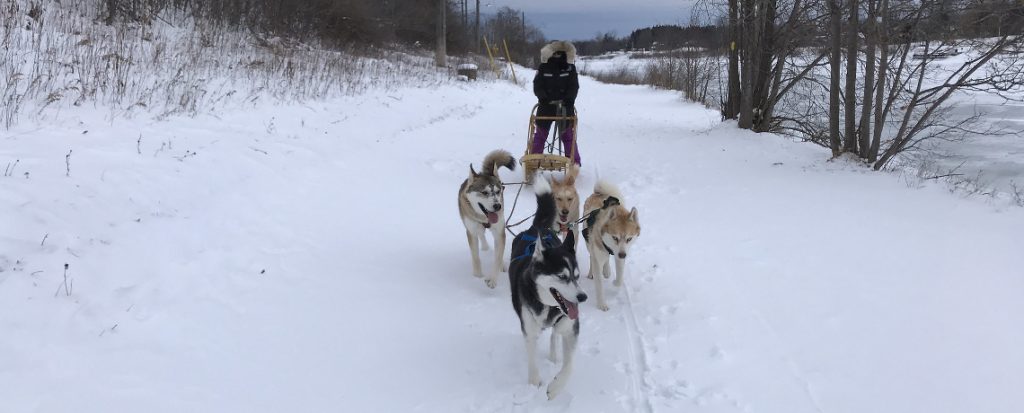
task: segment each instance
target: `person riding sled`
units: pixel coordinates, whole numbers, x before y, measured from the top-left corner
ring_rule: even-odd
[[[557,116],[559,104],[564,108],[566,116],[575,116],[575,101],[578,93],[579,85],[578,75],[574,63],[576,55],[576,50],[572,43],[565,41],[555,41],[541,48],[541,62],[537,70],[533,83],[534,93],[538,100],[537,116]],[[549,119],[545,120],[538,119],[532,142],[531,153],[543,153],[547,137],[553,121]],[[572,159],[575,164],[580,165],[578,142],[573,146],[574,129],[572,123],[567,121],[559,137],[566,151],[573,147]]]

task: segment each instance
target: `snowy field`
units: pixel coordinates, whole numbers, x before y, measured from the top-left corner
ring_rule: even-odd
[[[0,407],[3,412],[278,412],[282,411],[559,412],[1019,412],[1024,376],[1024,257],[1024,210],[986,198],[959,198],[937,183],[911,187],[897,177],[826,160],[825,149],[717,123],[717,113],[646,87],[608,86],[583,78],[579,101],[583,171],[580,193],[587,196],[597,175],[621,185],[627,206],[637,206],[643,231],[628,263],[625,287],[608,287],[610,311],[601,313],[590,301],[581,306],[581,336],[575,372],[562,396],[552,401],[527,383],[525,351],[504,275],[493,291],[471,275],[465,235],[456,210],[456,193],[469,168],[495,147],[522,153],[532,95],[527,88],[502,82],[445,85],[278,106],[264,103],[211,115],[110,121],[104,109],[75,108],[46,123],[24,123],[0,133],[0,167],[18,160],[11,174],[0,178]],[[526,189],[512,217],[513,223],[533,212],[532,194]],[[558,365],[542,361],[542,379],[548,383]],[[507,183],[523,179],[520,173],[501,172]]]

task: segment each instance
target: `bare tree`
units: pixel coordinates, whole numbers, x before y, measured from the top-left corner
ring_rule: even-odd
[[[833,156],[838,156],[841,152],[840,121],[841,65],[842,54],[841,41],[842,26],[841,21],[841,8],[838,0],[826,0],[828,8],[830,44],[830,75],[828,119],[829,127],[829,141]]]
[[[866,159],[870,152],[871,120],[873,101],[873,94],[875,86],[875,71],[877,34],[875,28],[877,24],[877,6],[878,0],[865,0],[868,9],[866,17],[866,23],[864,31],[865,45],[865,63],[862,108],[859,125],[857,129],[859,156]]]
[[[844,102],[845,122],[843,151],[853,153],[857,153],[857,140],[856,125],[857,105],[856,92],[857,94],[858,54],[859,26],[858,17],[859,13],[857,0],[846,0],[848,8],[848,20],[846,34],[846,77]]]
[[[726,119],[736,119],[739,114],[740,89],[739,70],[740,25],[739,24],[739,9],[738,0],[728,0],[729,49],[728,54],[728,73],[727,80],[728,88],[727,97],[723,106],[723,117]]]
[[[436,38],[435,63],[438,67],[442,67],[446,66],[447,53],[446,48],[447,35],[446,28],[446,18],[448,6],[447,0],[438,0],[436,27]]]

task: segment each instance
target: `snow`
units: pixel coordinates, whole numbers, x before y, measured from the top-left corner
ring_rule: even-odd
[[[575,371],[563,394],[553,401],[526,383],[526,355],[504,275],[492,291],[470,273],[470,260],[455,203],[458,185],[487,152],[498,147],[522,153],[533,97],[528,88],[503,82],[456,83],[281,105],[261,101],[251,107],[189,117],[111,119],[105,108],[70,108],[48,123],[23,123],[0,134],[0,166],[19,160],[12,175],[0,179],[0,399],[10,412],[371,411],[909,412],[1016,412],[1024,380],[1023,279],[1024,211],[993,200],[952,196],[941,184],[908,184],[893,174],[871,172],[842,160],[829,162],[824,149],[766,134],[756,135],[718,121],[718,114],[668,92],[641,87],[603,85],[584,77],[578,102],[583,169],[579,193],[588,195],[598,175],[621,186],[627,207],[637,206],[643,231],[629,258],[624,288],[606,285],[611,311],[601,313],[590,301],[581,306],[581,335]],[[527,188],[519,198],[512,223],[532,213],[533,197]],[[548,383],[559,365],[541,362],[542,379]],[[506,182],[521,181],[521,172],[501,171]],[[64,292],[64,263],[73,291]]]
[[[582,56],[577,63],[577,68],[583,73],[587,74],[602,73],[607,73],[623,70],[640,73],[653,59],[648,58],[644,58],[642,53],[638,52],[611,52],[598,56]]]

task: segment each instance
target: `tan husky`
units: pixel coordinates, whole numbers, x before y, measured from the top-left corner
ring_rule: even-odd
[[[579,167],[573,163],[566,171],[564,178],[560,180],[556,179],[552,179],[550,184],[556,203],[556,217],[553,229],[561,236],[567,235],[568,231],[572,230],[574,234],[574,240],[580,240],[579,226],[575,224],[579,221],[580,215],[580,197],[575,185],[579,172]]]
[[[635,207],[628,211],[622,206],[623,198],[618,188],[606,182],[600,180],[595,184],[594,193],[585,201],[584,210],[587,218],[583,232],[590,258],[590,268],[588,278],[594,279],[598,308],[605,311],[609,309],[604,299],[601,276],[608,279],[611,275],[609,262],[612,255],[616,257],[616,273],[615,286],[621,286],[624,273],[624,266],[631,244],[640,234],[640,225],[638,219],[638,212]]]
[[[516,161],[509,152],[502,150],[494,150],[485,157],[480,173],[476,172],[470,163],[470,176],[461,184],[458,196],[459,213],[466,230],[466,234],[471,254],[473,275],[479,278],[484,276],[481,269],[479,251],[490,249],[485,237],[485,231],[490,230],[495,243],[494,269],[484,278],[488,287],[495,288],[498,274],[507,270],[504,261],[505,239],[505,226],[503,205],[503,184],[498,175],[498,169],[503,166],[511,170],[515,169]]]

